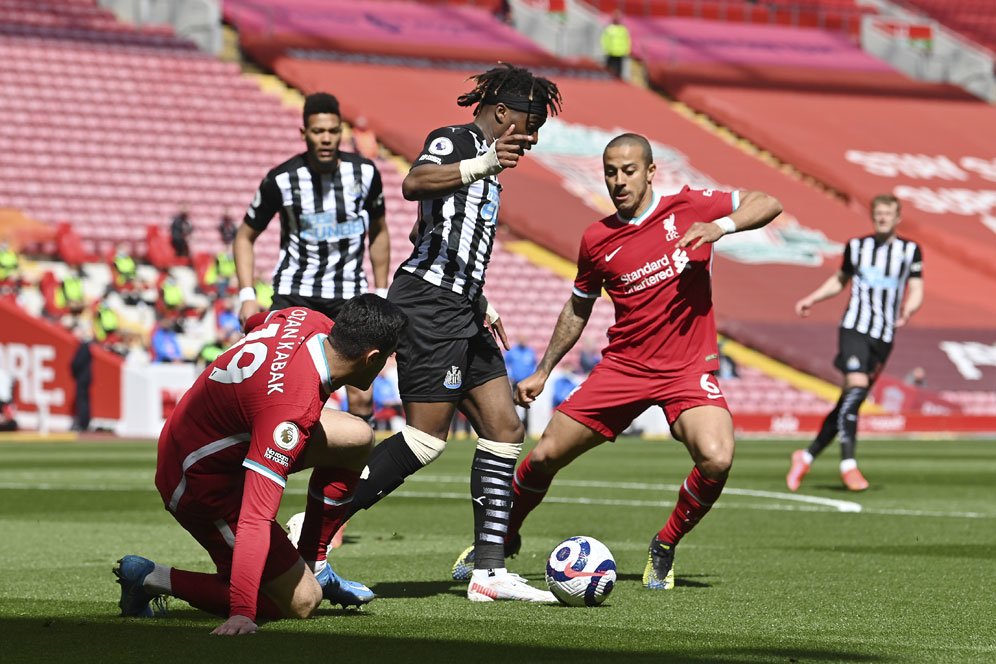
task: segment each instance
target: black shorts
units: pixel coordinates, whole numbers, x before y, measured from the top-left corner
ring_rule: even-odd
[[[392,284],[387,298],[408,316],[408,324],[397,348],[397,358],[400,396],[404,402],[453,402],[461,400],[467,392],[496,378],[507,376],[502,354],[492,335],[484,326],[482,317],[465,297],[429,283],[400,270]]]
[[[329,299],[317,297],[310,297],[292,294],[274,294],[272,300],[270,310],[274,311],[291,307],[302,307],[316,311],[323,314],[335,322],[336,316],[343,306],[348,300],[340,298]]]
[[[854,330],[841,328],[839,332],[839,349],[833,365],[843,373],[865,373],[874,379],[883,370],[892,348],[892,344],[872,337]]]

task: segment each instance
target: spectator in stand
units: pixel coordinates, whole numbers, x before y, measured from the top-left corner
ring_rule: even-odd
[[[177,257],[186,258],[190,257],[189,243],[189,239],[193,231],[193,227],[189,219],[189,215],[187,207],[183,206],[180,210],[173,218],[171,222],[170,232],[172,247]]]
[[[925,388],[927,383],[924,367],[918,366],[912,369],[905,377],[904,381],[907,385],[918,388]]]
[[[379,153],[378,139],[374,131],[369,128],[367,120],[365,116],[359,116],[356,120],[352,127],[351,146],[354,152],[372,161],[376,159]]]
[[[153,362],[166,363],[181,363],[185,361],[179,341],[177,330],[179,326],[177,320],[174,318],[166,321],[153,332],[152,339],[152,348]]]
[[[79,343],[70,364],[71,373],[75,381],[76,389],[74,404],[74,417],[72,427],[73,431],[81,432],[89,430],[91,417],[90,398],[90,392],[92,380],[92,356],[91,347],[92,339],[89,331],[84,324],[78,324],[75,330]]]
[[[398,376],[396,362],[392,356],[388,361],[384,368],[374,381],[372,386],[374,407],[374,430],[386,430],[393,431],[392,420],[401,417],[403,412],[398,383]]]
[[[730,379],[739,377],[737,366],[734,360],[724,353],[725,340],[721,340],[718,345],[719,361],[718,377],[721,379]]]
[[[172,274],[166,273],[161,280],[159,288],[159,297],[157,305],[160,315],[164,316],[171,315],[177,315],[183,312],[185,308],[185,296],[182,288]]]
[[[223,243],[226,247],[230,247],[236,235],[238,229],[238,225],[228,209],[226,209],[222,215],[219,225],[219,233]]]
[[[213,286],[216,293],[216,297],[225,297],[228,293],[229,287],[236,276],[236,263],[229,248],[215,255],[213,262],[208,268],[204,277],[204,282],[206,286]]]
[[[559,407],[576,388],[581,383],[582,379],[575,373],[567,367],[565,367],[553,384],[551,396],[553,409]]]
[[[219,336],[224,337],[231,331],[240,332],[242,327],[233,299],[229,297],[218,301],[216,307],[216,324]]]
[[[0,294],[10,292],[17,292],[20,285],[19,257],[16,251],[5,241],[0,242]]]
[[[613,15],[612,22],[606,26],[602,33],[601,38],[602,49],[606,59],[606,67],[618,78],[622,78],[626,61],[629,57],[631,52],[631,39],[628,29],[623,25],[621,12],[617,10]]]
[[[536,370],[537,358],[534,350],[527,345],[523,339],[519,338],[509,350],[505,352],[504,359],[508,375],[513,391],[519,382],[529,376]],[[528,425],[528,409],[517,409],[524,425]]]
[[[85,273],[81,265],[66,274],[55,293],[55,304],[60,316],[70,314],[76,317],[85,310],[86,304],[84,285]]]
[[[579,357],[579,363],[582,374],[586,376],[591,373],[594,368],[602,360],[601,352],[594,338],[588,336],[584,342]]]
[[[122,244],[118,244],[112,257],[109,264],[112,276],[112,288],[120,293],[131,293],[135,291],[137,287],[137,263],[130,254],[126,245]]]
[[[115,310],[103,302],[98,302],[94,310],[94,336],[97,342],[111,350],[123,354],[122,339],[119,330],[119,317]]]

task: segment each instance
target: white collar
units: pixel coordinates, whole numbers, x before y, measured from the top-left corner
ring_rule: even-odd
[[[631,219],[627,219],[620,216],[618,212],[615,214],[618,220],[624,223],[639,226],[657,209],[661,199],[661,194],[655,193],[650,205],[644,213]]]
[[[323,348],[327,335],[321,334],[315,334],[305,342],[311,358],[321,380],[322,385],[326,392],[332,393],[331,382],[331,373],[326,354]]]

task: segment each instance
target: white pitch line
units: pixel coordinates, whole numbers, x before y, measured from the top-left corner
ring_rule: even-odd
[[[790,493],[762,491],[727,487],[723,491],[723,495],[737,495],[790,501],[830,507],[840,512],[862,512],[862,506],[856,502]],[[555,486],[586,488],[599,488],[644,491],[679,491],[680,485],[652,483],[618,482],[571,480],[555,480]],[[469,478],[446,475],[413,475],[405,481],[412,481],[469,484]]]
[[[0,490],[73,491],[98,492],[153,492],[154,488],[147,485],[71,485],[65,484],[0,482]],[[950,512],[880,508],[863,508],[859,513],[870,515],[980,519],[996,519],[996,513],[972,512]],[[548,496],[543,502],[563,504],[579,504],[601,506],[614,506],[668,508],[673,506],[672,502],[658,501]],[[772,511],[787,511],[828,512],[814,505],[744,504],[722,502],[717,504],[715,508],[732,509],[746,509]],[[389,495],[399,498],[465,500],[469,499],[469,493],[447,492],[397,491]],[[307,489],[292,487],[285,489],[284,493],[291,495],[306,495]],[[731,492],[727,488],[724,493]],[[667,485],[652,485],[656,487]]]

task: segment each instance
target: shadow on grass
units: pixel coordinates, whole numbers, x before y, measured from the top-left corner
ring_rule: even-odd
[[[380,598],[423,598],[445,594],[466,595],[467,582],[459,581],[401,581],[397,582],[382,582],[370,587]]]
[[[688,632],[670,633],[665,629],[648,639],[611,648],[594,648],[583,644],[557,645],[565,634],[509,633],[504,635],[486,632],[478,639],[455,631],[439,639],[392,634],[387,628],[375,634],[338,634],[335,623],[325,632],[304,631],[308,624],[283,621],[269,624],[253,635],[233,638],[211,637],[209,631],[217,622],[200,614],[200,625],[178,624],[175,619],[153,620],[0,617],[0,634],[4,634],[3,661],[7,664],[26,662],[59,662],[111,664],[117,662],[295,662],[357,659],[363,662],[462,661],[483,662],[607,662],[686,662],[693,664],[708,662],[851,662],[870,663],[896,661],[890,658],[844,649],[832,649],[806,645],[794,648],[784,644],[739,646],[734,642],[722,647],[703,647],[697,635]],[[412,626],[399,626],[399,632]]]
[[[713,585],[704,581],[699,581],[693,580],[693,577],[704,578],[708,578],[707,575],[686,575],[676,577],[675,582],[675,586],[679,587],[698,588],[709,588]],[[642,574],[630,573],[617,574],[617,581],[636,581],[642,583],[643,578]]]

